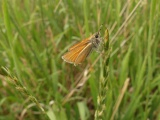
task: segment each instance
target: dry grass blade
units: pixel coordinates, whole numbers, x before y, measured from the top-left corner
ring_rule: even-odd
[[[123,98],[124,94],[126,91],[129,84],[130,79],[128,78],[127,78],[124,83],[124,85],[118,98],[113,111],[111,118],[111,120],[114,120],[114,117],[118,109]]]
[[[120,33],[124,26],[126,26],[126,24],[128,24],[129,19],[132,17],[136,10],[139,6],[140,4],[143,0],[140,0],[131,12],[127,17],[126,19],[118,30],[112,38],[111,41],[112,45],[115,41],[114,41],[118,34]]]

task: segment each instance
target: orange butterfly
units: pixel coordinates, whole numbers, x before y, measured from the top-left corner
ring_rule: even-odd
[[[94,48],[98,48],[99,47],[102,40],[102,38],[100,36],[100,31],[102,29],[99,29],[99,31],[96,33],[90,36],[89,38],[85,39],[69,48],[67,53],[62,56],[62,58],[64,61],[75,65],[75,66],[83,62],[90,54]]]

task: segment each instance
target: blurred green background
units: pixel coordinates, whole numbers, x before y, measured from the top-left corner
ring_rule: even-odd
[[[0,0],[0,66],[9,70],[11,75],[9,78],[5,71],[1,67],[0,74],[0,120],[42,120],[46,119],[57,120],[93,120],[97,102],[98,86],[101,76],[103,67],[102,58],[96,60],[100,54],[94,51],[89,58],[85,62],[80,65],[76,66],[64,62],[61,57],[71,45],[85,38],[98,31],[100,25],[104,24],[101,34],[103,37],[106,26],[109,30],[110,36],[111,56],[109,66],[109,77],[107,83],[108,88],[107,93],[105,120],[113,119],[118,120],[160,120],[160,42],[160,0],[82,0]],[[127,89],[123,91],[125,80],[130,80],[127,84]],[[40,105],[44,110],[45,114],[39,109]]]

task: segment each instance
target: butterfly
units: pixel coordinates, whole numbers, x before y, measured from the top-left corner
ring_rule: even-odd
[[[101,36],[100,35],[100,30],[102,29],[99,29],[98,32],[97,32],[89,37],[74,45],[69,48],[67,53],[65,53],[62,57],[62,58],[64,61],[75,65],[75,66],[82,63],[85,59],[89,56],[93,49],[95,49],[99,48],[100,44],[102,40]]]

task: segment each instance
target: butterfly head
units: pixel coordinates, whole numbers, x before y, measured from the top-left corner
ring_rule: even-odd
[[[96,48],[100,45],[101,39],[102,39],[100,35],[100,31],[99,31],[94,34],[93,35],[91,39],[92,44],[94,48]]]

